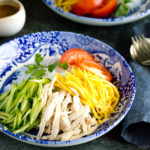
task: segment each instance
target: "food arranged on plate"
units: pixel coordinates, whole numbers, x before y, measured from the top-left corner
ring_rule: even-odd
[[[112,83],[113,77],[111,73],[101,64],[95,61],[91,54],[81,49],[74,48],[67,51],[61,56],[60,60],[53,63],[47,66],[42,65],[43,58],[38,52],[35,56],[35,63],[25,66],[27,67],[26,74],[30,74],[30,77],[27,79],[22,81],[20,84],[14,83],[11,90],[1,94],[0,99],[0,123],[3,124],[5,128],[9,129],[12,133],[23,133],[28,132],[33,129],[39,130],[36,136],[37,139],[56,140],[66,141],[71,140],[77,139],[92,133],[97,129],[99,125],[108,120],[111,114],[117,113],[116,108],[120,98],[119,92],[116,86]]]
[[[104,18],[112,16],[113,17],[125,16],[129,14],[129,12],[133,10],[135,8],[139,6],[143,2],[140,0],[56,0],[55,3],[56,6],[61,8],[65,11],[67,12],[71,12],[77,15],[82,16],[86,16],[100,18]]]

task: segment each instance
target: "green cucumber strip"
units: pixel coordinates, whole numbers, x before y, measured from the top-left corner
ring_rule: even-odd
[[[10,108],[10,114],[12,111],[16,111],[16,110],[18,106],[24,99],[25,95],[21,93],[19,93],[13,103]]]
[[[12,109],[16,109],[18,105],[18,104],[22,103],[22,102],[27,95],[28,89],[26,84],[23,89],[18,92],[16,98],[11,107],[11,111]]]
[[[37,127],[40,123],[40,118],[38,118],[33,122],[34,123],[30,125],[27,129],[27,131],[31,131],[30,130]]]
[[[6,104],[9,98],[8,96],[0,105],[0,110],[5,111],[6,109]]]
[[[37,93],[37,97],[40,99],[43,93],[43,89],[44,87],[42,83],[39,83],[39,85]]]
[[[27,110],[30,108],[30,105],[27,97],[26,96],[21,104],[21,111],[23,115],[24,115],[24,114],[26,111]]]
[[[15,109],[17,105],[18,107],[18,104],[22,102],[24,99],[24,98],[27,94],[26,95],[27,91],[30,91],[29,85],[29,81],[28,83],[24,84],[24,88],[17,93],[17,96],[14,102],[11,107],[11,109],[14,109],[15,106]],[[30,85],[31,87],[31,84]]]
[[[25,130],[29,130],[37,126],[40,122],[40,114],[42,110],[42,102],[41,97],[43,93],[44,85],[45,84],[49,83],[51,81],[47,78],[43,78],[41,79],[23,80],[17,87],[17,84],[13,84],[12,90],[11,91],[1,95],[0,98],[1,99],[0,106],[0,121],[10,129],[16,133],[24,132]]]
[[[9,124],[14,122],[14,115],[10,115],[10,117],[9,117],[1,122],[1,123],[5,124]]]
[[[0,116],[3,116],[8,118],[8,117],[11,115],[5,112],[0,111]]]
[[[29,91],[29,97],[31,98],[35,96],[37,92],[38,84],[32,81],[29,81],[27,85],[28,90],[29,89],[28,93]]]
[[[27,116],[23,121],[23,125],[25,125],[27,122]]]
[[[18,85],[17,89],[18,91],[23,89],[29,80],[31,78],[27,78],[29,79],[24,80]]]
[[[0,96],[0,102],[4,101],[7,97],[9,95],[10,91],[8,91],[4,93]]]
[[[21,125],[22,119],[22,112],[19,110],[17,114],[17,128]]]
[[[27,117],[31,112],[31,107],[25,114],[22,119],[23,121],[26,117],[27,119]]]
[[[8,127],[5,125],[3,126],[5,130],[8,130]]]
[[[17,120],[18,118],[16,114],[15,116],[13,126],[13,130],[17,129]]]
[[[44,77],[41,79],[37,79],[35,78],[30,81],[32,81],[37,83],[41,83],[46,84],[50,82],[50,79]]]
[[[15,132],[15,134],[23,132],[29,127],[30,123],[29,122],[23,126],[22,127],[18,129],[13,131],[14,134]]]
[[[0,116],[0,119],[4,120],[8,118],[4,116]]]
[[[12,90],[11,90],[9,98],[6,105],[6,112],[9,112],[12,104],[14,100],[17,90],[17,84],[13,84]]]
[[[39,100],[35,98],[33,101],[33,105],[30,116],[30,124],[34,124],[33,123],[37,118],[42,109],[41,101],[42,103],[41,99]]]

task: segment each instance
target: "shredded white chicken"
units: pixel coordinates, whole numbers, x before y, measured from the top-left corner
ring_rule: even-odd
[[[49,121],[51,118],[54,112],[56,105],[58,96],[58,92],[56,92],[52,94],[51,95],[47,103],[47,105],[44,109],[41,120],[39,128],[39,131],[37,136],[40,137],[41,137],[44,131],[47,121]]]
[[[58,134],[60,130],[59,126],[60,122],[61,107],[61,103],[63,100],[66,93],[65,91],[61,91],[59,94],[59,95],[56,102],[57,102],[57,103],[56,107],[53,121],[51,134],[49,138],[50,140],[54,140]]]
[[[98,125],[98,124],[94,126],[90,128],[91,129],[85,132],[79,133],[78,135],[74,135],[69,139],[72,140],[79,139],[80,138],[87,135],[91,134],[97,129]]]
[[[73,103],[71,109],[72,112],[79,112],[80,108],[80,100],[79,96],[75,96],[77,95],[73,96]]]
[[[49,96],[51,95],[53,87],[54,87],[54,84],[57,78],[56,75],[51,82],[50,83],[50,84],[45,85],[44,88],[42,96],[42,102],[43,106],[45,106],[47,102]]]
[[[78,93],[74,90],[75,95],[73,96],[71,95],[67,92],[63,90],[60,90],[56,92],[52,92],[53,87],[56,80],[56,76],[54,78],[49,85],[45,85],[44,92],[44,99],[45,103],[46,103],[42,113],[42,117],[41,122],[39,127],[39,131],[37,137],[42,139],[55,140],[60,140],[64,141],[71,140],[83,137],[84,136],[90,134],[96,130],[98,126],[98,124],[95,118],[90,116],[90,110],[88,106],[84,105],[80,102],[80,98]],[[44,133],[46,133],[49,135],[44,135]]]
[[[62,105],[62,112],[68,111],[67,110],[69,102],[70,103],[72,103],[72,98],[70,94],[68,93],[67,92],[66,98],[63,100]]]
[[[62,117],[61,115],[60,125],[60,129],[64,132],[69,130],[71,125],[69,124],[71,123],[68,117],[68,115],[63,115]]]

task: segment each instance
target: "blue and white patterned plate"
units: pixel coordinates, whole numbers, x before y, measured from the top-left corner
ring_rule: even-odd
[[[149,15],[150,15],[150,0],[142,0],[142,1],[141,5],[136,8],[126,16],[125,17],[111,18],[103,18],[105,19],[95,18],[87,17],[75,15],[76,14],[66,12],[59,8],[54,5],[54,1],[56,0],[43,0],[44,3],[51,9],[58,14],[70,20],[80,23],[89,25],[100,26],[110,26],[124,24],[136,21],[145,17]]]
[[[58,141],[38,140],[29,136],[25,134],[15,134],[4,128],[3,125],[0,125],[0,130],[4,133],[18,140],[31,144],[50,147],[59,147],[76,145],[90,141],[99,137],[106,133],[116,126],[126,115],[130,108],[133,102],[135,95],[135,83],[134,76],[131,69],[125,59],[116,51],[112,48],[106,44],[98,40],[88,36],[82,34],[67,32],[61,32],[55,31],[57,32],[42,32],[25,35],[21,37],[15,39],[0,46],[0,88],[1,92],[5,91],[11,88],[13,82],[20,82],[24,78],[26,78],[24,66],[25,65],[34,62],[34,57],[36,53],[41,53],[47,63],[55,59],[59,59],[62,54],[67,50],[73,48],[81,48],[87,51],[93,55],[96,61],[101,62],[113,75],[114,79],[114,83],[119,89],[121,97],[118,105],[116,109],[119,111],[115,114],[112,114],[108,121],[100,125],[96,131],[92,134],[76,140],[70,141]],[[29,134],[34,134],[33,132]]]

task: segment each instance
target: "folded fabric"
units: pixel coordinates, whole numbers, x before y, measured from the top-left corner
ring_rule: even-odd
[[[146,147],[146,148],[150,147],[150,67],[146,67],[138,64],[132,61],[130,64],[134,74],[136,83],[136,93],[135,100],[133,104],[131,109],[125,119],[124,119],[122,128],[121,135],[125,140],[129,142],[137,145],[142,147]],[[136,35],[144,34],[146,37],[150,37],[150,23],[146,23],[144,24],[140,24],[134,27],[133,30],[133,36]]]
[[[150,23],[142,23],[144,24],[139,24],[133,27],[133,36],[136,35],[141,35],[142,34],[146,36],[146,37],[150,37]]]

